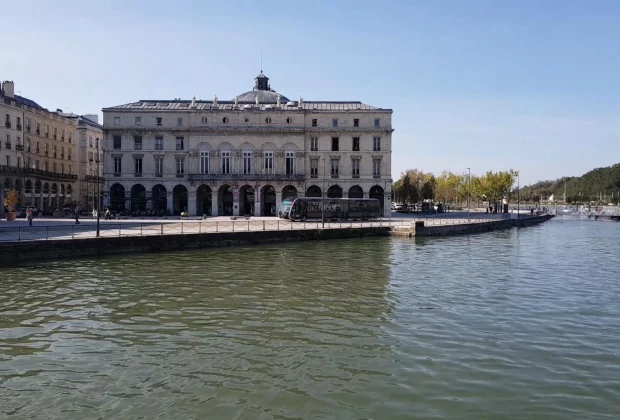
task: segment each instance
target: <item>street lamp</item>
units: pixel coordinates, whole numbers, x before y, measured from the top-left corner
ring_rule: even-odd
[[[322,227],[324,230],[324,224],[325,220],[324,213],[324,198],[326,193],[325,186],[325,179],[326,175],[325,166],[325,158],[323,158],[323,187],[321,196],[322,198],[321,206],[322,220]]]
[[[470,223],[470,195],[471,177],[471,170],[468,166],[468,194],[467,198],[468,212],[468,223]]]
[[[518,184],[517,195],[518,193],[517,215],[518,220],[520,217],[520,176],[519,172],[517,172]]]
[[[100,237],[100,193],[99,170],[99,165],[100,161],[97,153],[97,159],[95,160],[96,166],[96,193],[97,199],[96,203],[97,203],[96,207],[97,213],[96,220],[97,222],[96,227],[96,237]],[[93,159],[90,159],[90,164],[93,164]],[[92,192],[95,193],[95,191]]]

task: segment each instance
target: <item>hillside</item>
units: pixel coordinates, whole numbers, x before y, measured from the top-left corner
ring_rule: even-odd
[[[568,202],[578,202],[599,201],[607,203],[611,202],[618,203],[618,199],[620,192],[620,163],[612,166],[594,169],[579,177],[565,177],[552,181],[542,181],[532,185],[521,188],[522,197],[530,198],[534,201],[545,200],[553,194],[556,200],[563,200],[565,186],[566,184],[566,194]]]

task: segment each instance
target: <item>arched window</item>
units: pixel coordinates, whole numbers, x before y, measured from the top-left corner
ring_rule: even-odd
[[[288,117],[290,118],[287,118],[286,122],[289,124],[292,123],[292,118]]]
[[[264,160],[264,173],[267,174],[274,174],[275,166],[274,158],[275,154],[274,150],[269,149],[265,150],[264,150],[263,154]]]
[[[226,124],[227,124],[229,120],[228,121],[228,117],[224,117],[222,120],[223,123]]]
[[[291,150],[285,152],[286,171],[286,175],[292,175],[296,174],[296,155],[295,151]]]
[[[252,160],[253,154],[252,150],[248,149],[244,149],[243,154],[243,173],[246,174],[251,174],[252,172]]]
[[[226,175],[230,174],[231,166],[231,161],[232,159],[230,150],[222,150],[221,153],[221,174]]]
[[[201,122],[204,124],[208,122],[207,117],[202,117]]]
[[[270,117],[267,117],[265,120],[266,123],[269,124],[273,121],[272,120]]]
[[[211,170],[210,165],[210,151],[208,150],[201,150],[200,153],[200,173],[203,174],[209,174]]]

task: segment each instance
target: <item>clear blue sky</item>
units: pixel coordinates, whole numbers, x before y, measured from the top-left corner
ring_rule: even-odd
[[[419,1],[198,1],[58,1],[25,0],[3,7],[1,78],[16,81],[16,90],[48,108],[81,113],[100,112],[101,108],[148,98],[218,98],[229,99],[251,88],[260,68],[260,53],[263,49],[265,73],[271,78],[272,87],[287,96],[309,100],[358,100],[373,105],[393,109],[393,177],[412,167],[428,171],[472,169],[473,173],[510,168],[520,170],[522,183],[568,175],[578,175],[592,168],[620,163],[620,1],[435,0]]]

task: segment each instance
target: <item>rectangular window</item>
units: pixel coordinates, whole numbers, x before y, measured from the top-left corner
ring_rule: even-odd
[[[31,168],[31,159],[30,157],[26,157],[24,163],[26,168]]]
[[[376,119],[374,120],[375,124],[375,128],[380,128],[380,119]]]
[[[141,117],[135,117],[135,125],[137,126],[141,126]]]
[[[332,145],[331,150],[334,151],[339,151],[339,138],[337,137],[332,137]]]
[[[141,176],[142,174],[142,158],[135,158],[134,161],[135,167],[134,174],[137,176]]]
[[[39,170],[40,166],[39,162],[41,161],[37,160],[35,162],[35,169],[38,170]]]
[[[295,152],[293,151],[290,151],[286,152],[285,162],[286,166],[286,175],[295,175],[296,173],[296,161]]]
[[[179,127],[183,125],[183,119],[181,118],[177,118],[177,126],[179,126]]]
[[[373,178],[379,178],[381,174],[381,160],[373,160]]]
[[[352,159],[352,177],[355,178],[359,178],[360,172],[360,159],[359,159],[355,158],[357,159]]]
[[[121,149],[121,136],[114,136],[113,141],[113,148],[116,149]]]
[[[21,122],[21,117],[17,116],[19,117],[16,117],[16,128],[17,130],[21,130],[22,129]]]
[[[38,121],[36,124],[36,132],[39,136],[40,132],[40,124]]]
[[[96,140],[95,142],[95,146],[98,150],[99,146],[99,138],[94,139]]]
[[[53,138],[56,139],[57,139],[57,129],[55,126],[53,129]]]
[[[162,124],[162,119],[161,117],[157,117],[156,120],[156,124],[157,126],[161,126]]]
[[[9,148],[10,148],[11,141],[10,134],[6,134],[6,147]]]
[[[221,164],[221,172],[224,176],[230,174],[231,160],[231,153],[228,151],[223,151],[221,154],[222,159]]]
[[[264,152],[264,173],[267,174],[273,174],[274,172],[274,152],[270,151],[266,151],[268,152]]]
[[[10,160],[10,156],[6,156],[6,165],[7,167],[11,166]]]
[[[142,136],[134,136],[134,150],[142,150]]]
[[[27,139],[26,142],[26,150],[27,152],[31,152],[31,143],[30,139]]]
[[[39,141],[36,141],[36,153],[39,153],[40,151],[39,145],[40,147]]]
[[[331,177],[334,178],[338,178],[339,174],[339,159],[331,159]]]
[[[93,162],[94,160],[93,152],[90,152],[88,153],[89,157],[89,162]]]
[[[114,117],[114,125],[116,126],[120,125],[120,117]]]
[[[176,158],[176,170],[177,176],[182,176],[184,173],[184,158],[180,157],[178,158]]]
[[[44,170],[47,172],[49,172],[49,163],[50,162],[46,161],[44,163]]]
[[[311,151],[318,151],[318,137],[312,137],[311,140]]]
[[[354,127],[359,127],[359,119],[355,119],[353,120],[354,122]]]
[[[155,156],[155,175],[158,177],[162,177],[163,175],[163,156]]]
[[[17,167],[20,168],[21,168],[21,157],[17,157]]]
[[[381,138],[379,137],[374,137],[373,140],[373,151],[380,151],[381,149]]]
[[[360,138],[358,137],[353,137],[352,140],[352,151],[360,151]]]
[[[118,175],[120,175],[122,171],[122,159],[120,158],[114,158],[114,173]]]
[[[68,166],[68,171],[67,172],[70,176],[72,171],[71,170],[71,166]]]
[[[312,119],[312,127],[317,127],[318,123],[318,120],[316,119]]]
[[[65,172],[65,165],[63,164],[61,164],[61,173],[64,174]]]
[[[180,136],[178,137],[176,137],[176,150],[184,150],[184,137]]]
[[[317,159],[313,159],[310,161],[311,177],[312,178],[318,178],[318,166],[319,160]]]
[[[210,172],[210,152],[208,151],[201,151],[200,154],[200,173],[203,174],[209,174]]]
[[[56,173],[57,173],[57,164],[55,161],[53,164],[53,172]]]
[[[243,151],[243,173],[247,175],[252,173],[252,152],[247,151]]]
[[[52,148],[52,154],[55,159],[57,157],[56,150],[56,145],[53,145]]]
[[[92,149],[93,145],[93,137],[91,136],[89,136],[89,147],[91,147]]]
[[[157,136],[159,137],[155,137],[155,150],[163,150],[163,136]]]
[[[64,143],[65,137],[65,130],[63,129],[61,133],[61,139]]]
[[[333,127],[338,127],[338,119],[333,119]]]

